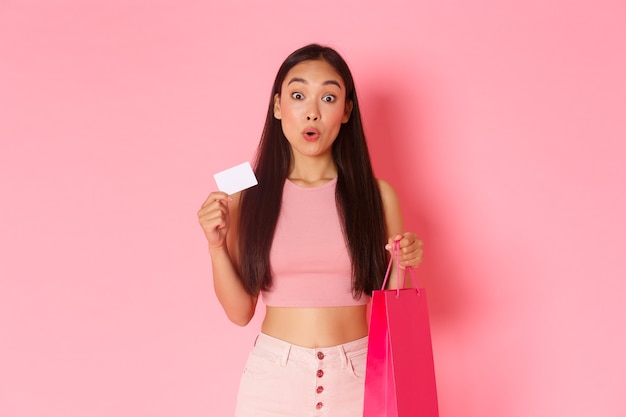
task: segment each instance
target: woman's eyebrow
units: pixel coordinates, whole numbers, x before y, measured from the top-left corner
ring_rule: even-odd
[[[308,81],[302,78],[297,77],[293,77],[288,83],[288,85],[295,82],[299,82],[303,84],[308,85]],[[335,80],[327,80],[321,85],[334,85],[341,89],[342,88],[339,82]]]

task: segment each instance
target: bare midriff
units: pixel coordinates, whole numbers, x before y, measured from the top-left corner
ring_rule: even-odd
[[[289,307],[266,307],[266,314],[262,326],[262,332],[268,335],[299,346],[315,348],[329,347],[347,343],[364,337],[368,334],[367,313],[367,305],[356,306],[313,308]]]

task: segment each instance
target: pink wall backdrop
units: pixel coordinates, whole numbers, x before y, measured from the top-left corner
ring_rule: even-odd
[[[626,412],[626,301],[626,220],[626,4],[622,1],[415,1],[221,2],[158,0],[77,1],[3,0],[0,11],[0,417],[227,416],[232,414],[239,375],[260,320],[242,329],[228,322],[213,294],[208,253],[194,214],[214,184],[211,174],[252,157],[261,130],[273,76],[282,59],[294,49],[312,41],[331,44],[346,56],[356,77],[377,174],[393,182],[401,195],[408,229],[418,232],[426,243],[426,261],[417,276],[428,289],[442,417],[625,416]]]

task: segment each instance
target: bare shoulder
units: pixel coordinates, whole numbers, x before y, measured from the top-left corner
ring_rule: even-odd
[[[398,198],[397,192],[390,183],[385,180],[378,178],[377,180],[383,203],[386,207],[389,204],[397,204]]]
[[[381,179],[377,179],[382,201],[387,231],[388,235],[391,236],[402,232],[403,226],[402,212],[398,195],[396,191],[391,184],[386,181]]]

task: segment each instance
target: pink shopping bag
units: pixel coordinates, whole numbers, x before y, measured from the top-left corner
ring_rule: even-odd
[[[417,289],[411,270],[407,267],[416,288],[404,288],[404,282],[400,283],[397,290],[384,290],[394,257],[392,255],[382,290],[373,290],[370,321],[367,363],[365,382],[364,417],[438,417],[438,407],[430,329],[425,289]]]

